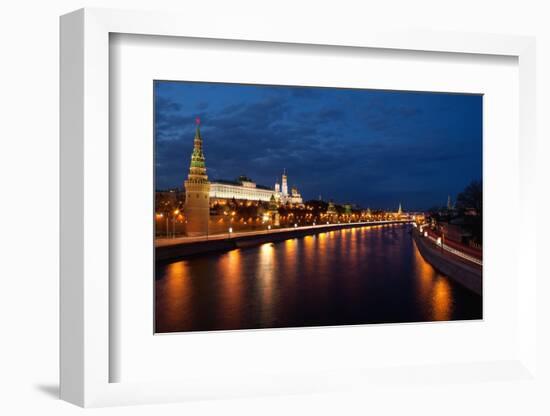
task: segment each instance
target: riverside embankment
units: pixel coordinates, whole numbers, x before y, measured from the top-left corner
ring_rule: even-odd
[[[482,266],[459,256],[449,251],[438,245],[428,238],[421,235],[419,231],[415,228],[412,233],[413,238],[419,251],[425,260],[432,265],[435,269],[466,288],[479,295],[482,295]]]
[[[268,230],[245,232],[194,238],[186,238],[162,239],[156,240],[155,249],[155,261],[171,261],[195,255],[213,252],[226,251],[234,249],[264,244],[265,243],[283,241],[288,239],[297,238],[320,233],[348,228],[391,225],[409,223],[409,220],[398,220],[394,221],[362,222],[339,224],[332,224]]]

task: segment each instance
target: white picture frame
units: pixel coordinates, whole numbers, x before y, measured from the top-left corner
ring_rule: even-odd
[[[109,252],[109,191],[110,187],[109,128],[109,37],[111,33],[271,42],[286,44],[327,45],[339,47],[376,48],[460,54],[502,55],[516,57],[519,63],[520,214],[517,225],[519,238],[516,242],[522,276],[517,295],[519,337],[518,356],[506,361],[463,364],[443,363],[439,366],[419,366],[413,378],[431,380],[443,371],[450,378],[474,382],[480,380],[470,376],[474,371],[492,371],[520,380],[536,377],[536,272],[535,245],[536,220],[530,209],[535,199],[535,39],[528,37],[458,33],[404,32],[368,30],[335,32],[312,24],[305,33],[300,27],[280,28],[276,23],[264,22],[239,27],[221,18],[206,27],[193,20],[177,14],[97,9],[83,9],[61,17],[61,314],[60,358],[61,362],[61,398],[82,407],[178,401],[200,398],[307,392],[320,392],[343,388],[342,379],[359,386],[410,378],[410,370],[380,369],[362,375],[346,369],[337,370],[323,379],[311,375],[297,376],[288,372],[268,380],[241,380],[235,383],[230,375],[220,375],[219,380],[201,379],[174,382],[110,383],[109,366],[114,358],[109,348],[110,269]]]

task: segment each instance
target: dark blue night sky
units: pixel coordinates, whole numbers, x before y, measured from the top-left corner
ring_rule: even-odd
[[[265,86],[212,83],[172,82],[156,81],[155,85],[156,189],[181,188],[187,175],[193,143],[196,116],[200,118],[209,179],[233,179],[241,175],[249,176],[259,184],[271,187],[286,167],[290,186],[297,186],[305,200],[321,198],[339,203],[351,202],[366,207],[396,210],[400,201],[404,210],[421,210],[445,205],[449,194],[453,199],[470,181],[482,179],[482,96],[476,95],[382,91],[374,90]]]

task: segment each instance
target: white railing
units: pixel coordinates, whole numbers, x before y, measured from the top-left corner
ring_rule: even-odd
[[[432,241],[438,246],[447,251],[455,255],[464,259],[472,262],[481,266],[482,266],[482,262],[481,260],[460,251],[443,243],[442,243],[437,239],[433,237],[428,235],[427,238]]]

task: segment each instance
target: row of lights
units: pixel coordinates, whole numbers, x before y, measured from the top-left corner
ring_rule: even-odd
[[[228,228],[228,233],[231,234],[233,233],[233,228],[231,227]],[[177,215],[179,214],[179,210],[175,210],[173,214]],[[163,213],[160,213],[156,215],[161,218],[163,217]],[[295,223],[293,228],[297,228],[299,224]],[[268,225],[266,229],[271,230],[271,225]],[[316,226],[316,222],[313,222],[312,226]],[[327,220],[326,224],[329,225],[331,224]],[[427,232],[426,233],[425,231],[424,236],[427,237]],[[340,224],[340,221],[338,221],[338,224]],[[414,225],[416,228],[416,223]],[[348,222],[351,223],[351,221]],[[421,231],[423,230],[421,229],[420,229]]]

